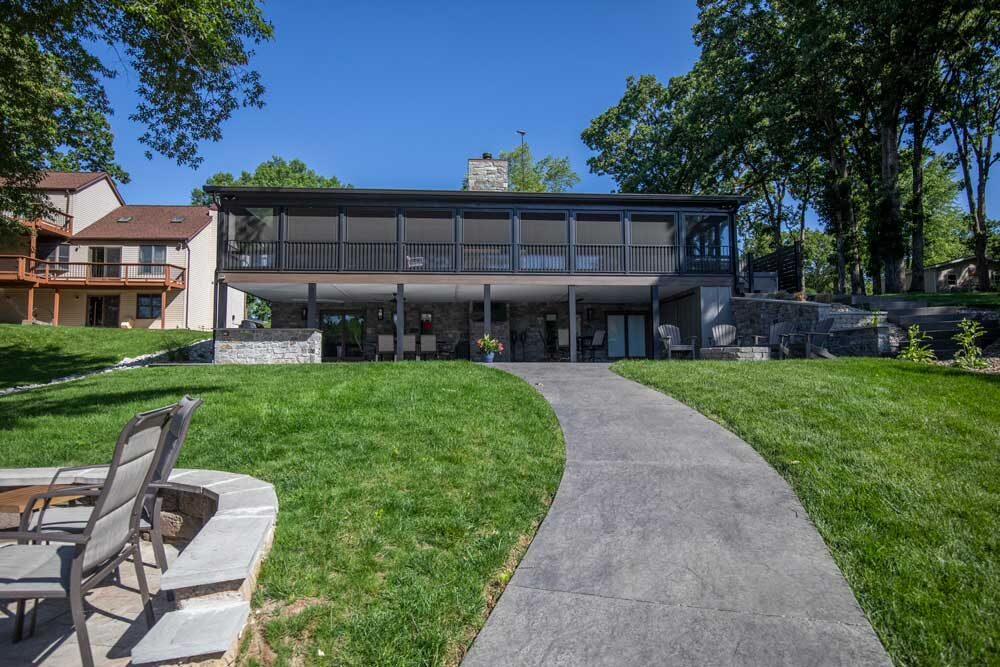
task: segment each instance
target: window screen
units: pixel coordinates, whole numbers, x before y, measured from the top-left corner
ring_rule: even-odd
[[[541,212],[521,211],[520,216],[520,243],[525,244],[564,244],[568,243],[567,215],[563,212]]]
[[[511,244],[511,218],[509,213],[505,211],[463,211],[463,243],[470,244]]]
[[[576,243],[582,245],[592,244],[597,245],[606,245],[621,244],[623,241],[620,215],[616,213],[589,213],[577,212],[576,217]]]
[[[632,213],[631,218],[631,244],[636,245],[676,245],[677,241],[676,234],[676,218],[675,214],[659,213]]]
[[[729,216],[724,214],[693,214],[685,216],[686,234],[686,245],[690,248],[702,249],[717,248],[728,246],[729,222]]]
[[[337,208],[288,208],[286,212],[286,240],[294,241],[334,242],[338,240],[339,212]]]
[[[396,210],[391,208],[347,208],[347,242],[396,242]]]
[[[278,237],[277,229],[278,219],[274,208],[237,208],[229,211],[228,222],[228,239],[235,241],[276,241]]]
[[[414,243],[450,243],[454,241],[454,224],[452,212],[447,210],[407,209],[404,213],[404,237],[407,242]]]
[[[158,294],[137,294],[136,319],[157,319],[161,317],[161,296]]]

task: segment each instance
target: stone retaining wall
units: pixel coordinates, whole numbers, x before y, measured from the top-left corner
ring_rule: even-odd
[[[707,360],[744,361],[763,361],[770,359],[770,351],[768,347],[753,346],[749,347],[735,346],[728,346],[726,347],[703,347],[700,352],[701,358]]]
[[[216,329],[215,334],[215,363],[224,364],[260,364],[321,363],[322,341],[320,331],[315,329],[260,328],[262,329]]]

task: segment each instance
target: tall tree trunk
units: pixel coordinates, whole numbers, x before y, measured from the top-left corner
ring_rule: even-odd
[[[909,292],[925,292],[924,277],[925,215],[923,198],[924,190],[924,143],[926,132],[926,123],[931,119],[925,119],[923,108],[916,108],[912,114],[912,127],[913,145],[911,162],[912,182],[910,207],[911,239],[911,278]]]
[[[881,160],[881,196],[878,208],[879,218],[877,222],[878,234],[878,245],[881,251],[885,276],[884,289],[889,292],[901,292],[901,274],[904,267],[904,259],[902,236],[902,221],[900,213],[900,195],[898,185],[899,164],[898,143],[899,137],[898,112],[893,109],[885,109],[882,113],[879,131]]]
[[[865,293],[865,288],[861,264],[860,237],[857,219],[854,212],[852,176],[847,158],[839,147],[831,151],[830,160],[835,176],[833,195],[834,199],[833,206],[835,219],[838,224],[838,292],[846,293],[846,262],[850,254],[850,271],[851,293],[856,295]]]

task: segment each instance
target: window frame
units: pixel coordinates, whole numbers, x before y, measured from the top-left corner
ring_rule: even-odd
[[[136,296],[136,313],[135,318],[138,320],[154,320],[161,319],[163,315],[162,310],[161,295],[156,293],[138,293]],[[149,309],[150,316],[143,316],[143,307],[151,308]],[[152,304],[144,304],[143,299],[153,299]]]
[[[164,275],[163,265],[166,266],[167,250],[167,246],[160,244],[140,244],[139,249],[138,260],[139,266],[138,274],[147,276]],[[145,249],[150,249],[150,261],[143,261],[143,253]],[[162,262],[156,259],[157,254],[162,254]],[[157,250],[162,250],[162,253],[158,253]],[[155,266],[160,264],[160,267]]]

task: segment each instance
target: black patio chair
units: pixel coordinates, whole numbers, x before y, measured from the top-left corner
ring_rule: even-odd
[[[590,354],[591,361],[596,361],[596,352],[603,349],[605,344],[606,334],[606,330],[602,329],[597,329],[591,338],[582,345],[582,351],[583,355]]]
[[[149,533],[157,566],[163,572],[167,572],[168,566],[162,532],[162,498],[159,492],[161,486],[168,481],[185,440],[194,413],[204,401],[185,395],[176,405],[170,421],[164,447],[142,506],[139,529]],[[22,517],[22,530],[60,531],[78,534],[84,530],[93,510],[92,506],[65,506],[49,507],[45,501],[38,512],[33,514],[26,511]],[[100,465],[61,468],[53,475],[48,491],[52,492],[61,475],[75,471],[99,469],[109,467]],[[29,507],[34,505],[29,500]]]
[[[147,624],[150,628],[155,622],[140,552],[140,518],[147,491],[162,453],[171,417],[176,410],[176,405],[136,415],[125,427],[119,437],[103,484],[74,486],[52,491],[33,497],[30,502],[47,501],[60,496],[93,496],[97,500],[82,532],[22,530],[4,535],[19,543],[0,548],[0,598],[17,600],[13,641],[19,641],[23,633],[26,601],[34,598],[33,621],[39,599],[68,598],[83,667],[93,667],[94,663],[86,625],[84,598],[86,592],[117,572],[118,567],[131,556],[133,561]]]

